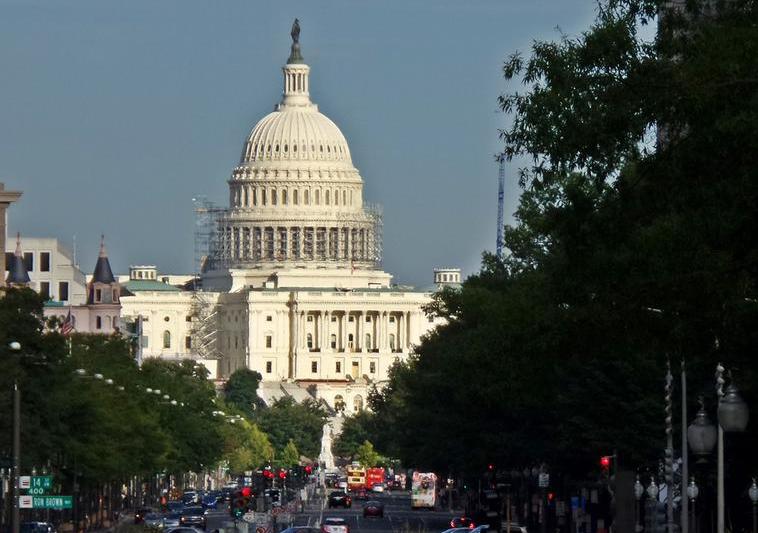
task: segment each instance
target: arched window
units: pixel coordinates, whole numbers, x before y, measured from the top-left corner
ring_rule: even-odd
[[[277,193],[276,189],[272,189],[271,192],[271,205],[277,205]]]
[[[118,317],[116,316],[114,316],[112,320],[112,325],[115,330],[118,326]]]
[[[281,201],[282,199],[282,205],[287,205],[288,199],[287,191],[286,189],[282,191]]]
[[[96,329],[101,329],[102,327],[102,318],[99,316],[97,316],[96,319]]]
[[[298,205],[298,191],[296,188],[293,192],[293,203],[294,205]]]
[[[391,351],[395,352],[395,335],[391,333],[390,335],[389,333],[389,343]]]
[[[313,337],[311,333],[309,333],[308,332],[306,342],[308,350],[313,348]]]
[[[363,407],[363,401],[362,396],[358,395],[356,395],[353,400],[353,404],[354,412],[358,412],[362,411]]]
[[[327,189],[325,192],[325,205],[330,205],[330,191]]]
[[[310,196],[309,191],[307,188],[304,192],[304,203],[305,205],[309,205],[310,201]]]
[[[348,349],[352,352],[354,348],[354,337],[352,333],[351,333],[349,334],[348,335]]]
[[[169,331],[165,330],[163,333],[163,348],[166,349],[170,349],[171,347],[171,335]]]
[[[258,204],[258,190],[257,188],[253,188],[253,200],[252,202],[254,206],[257,206]]]
[[[263,188],[261,190],[261,204],[264,206],[268,205],[267,204],[267,197],[266,190],[267,189]]]

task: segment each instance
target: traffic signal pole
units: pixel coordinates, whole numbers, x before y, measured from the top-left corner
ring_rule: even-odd
[[[13,486],[12,515],[12,533],[20,533],[20,519],[19,498],[20,494],[19,487],[21,443],[20,432],[20,391],[17,382],[14,382],[13,391],[13,449],[12,482]]]

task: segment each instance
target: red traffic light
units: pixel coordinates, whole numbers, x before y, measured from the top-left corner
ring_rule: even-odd
[[[604,470],[608,470],[610,466],[611,462],[611,456],[602,456],[600,459],[600,465]]]
[[[554,499],[555,495],[556,494],[552,492],[548,492],[547,495],[548,502],[552,502]]]
[[[307,465],[304,467],[305,473],[310,475],[312,473],[312,469],[313,470],[311,465]]]
[[[272,479],[275,477],[273,472],[271,470],[265,469],[267,470],[263,470],[263,476],[268,479]]]
[[[285,470],[281,469],[280,468],[278,475],[279,478],[282,479],[286,479],[287,475]]]
[[[248,498],[252,495],[252,491],[251,487],[246,486],[241,489],[241,493],[243,497]]]
[[[488,469],[489,471],[493,471],[494,469],[494,464],[490,463],[489,465],[488,463]]]

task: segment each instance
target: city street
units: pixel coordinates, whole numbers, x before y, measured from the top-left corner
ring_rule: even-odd
[[[384,518],[364,518],[362,512],[364,501],[355,499],[351,508],[322,509],[314,502],[307,506],[305,513],[299,513],[294,516],[294,526],[319,526],[323,518],[332,517],[342,517],[348,521],[351,533],[366,532],[425,532],[438,533],[448,528],[453,514],[447,511],[411,510],[410,505],[410,495],[406,492],[395,492],[371,495],[370,499],[381,501],[384,505]],[[213,511],[207,515],[208,522],[207,531],[212,531],[216,529],[229,528],[231,524],[228,513],[224,511]]]

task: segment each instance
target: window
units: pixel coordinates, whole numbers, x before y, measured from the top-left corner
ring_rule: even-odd
[[[336,334],[331,334],[330,341],[330,345],[332,349],[336,349],[337,345],[337,339]]]
[[[311,369],[312,373],[317,373],[318,371],[318,363],[315,361],[314,360],[311,364]]]
[[[308,333],[307,336],[307,347],[308,349],[312,349],[313,347],[313,337],[311,333]]]
[[[389,334],[389,343],[391,351],[395,351],[395,335],[393,334]]]
[[[25,252],[24,251],[23,256],[25,267],[26,268],[28,272],[32,272],[34,269],[34,257],[33,252]]]
[[[239,338],[240,337],[236,336],[234,338],[234,345],[235,349],[238,349],[238,342]]]
[[[272,320],[272,316],[266,316],[266,320],[267,322],[271,322]]]
[[[96,289],[95,292],[95,302],[100,302],[102,298],[102,293],[101,289]]]
[[[166,349],[170,349],[171,347],[171,335],[169,331],[165,330],[163,333],[163,348]]]
[[[189,315],[188,314],[185,318],[186,323],[187,322],[191,322],[192,321],[192,317]]]
[[[337,317],[333,315],[331,317],[331,322],[337,322]]]
[[[341,362],[339,361],[337,361],[335,367],[336,374],[337,373],[341,373]]]
[[[118,301],[118,292],[117,290],[113,290],[112,293],[112,301],[113,303],[117,303]]]
[[[298,191],[296,188],[293,192],[293,203],[294,205],[298,205]]]
[[[431,315],[430,317],[429,315],[428,320],[429,323],[433,323],[434,321],[434,319]]]
[[[353,322],[355,321],[355,317],[354,316],[350,316],[348,320],[349,322]]]
[[[50,252],[40,252],[40,272],[50,272]]]
[[[191,338],[191,336],[186,336],[185,339],[185,349],[191,349],[192,345]]]
[[[96,319],[96,329],[102,329],[102,320],[100,316],[97,316]]]
[[[142,336],[141,339],[142,348],[148,348],[149,346],[149,337],[147,336]]]
[[[48,282],[40,282],[40,289],[39,291],[44,300],[49,300],[50,298],[50,283]]]
[[[169,316],[165,316],[164,319],[165,322],[169,322],[170,321],[170,317]]]
[[[373,374],[376,373],[376,363],[374,362],[370,362],[369,365],[369,373]]]
[[[343,396],[339,394],[335,396],[334,403],[334,409],[337,411],[344,411],[345,407],[345,403],[343,397]]]
[[[391,323],[395,323],[395,318],[394,316],[390,316],[389,318],[389,322]]]
[[[267,335],[265,338],[265,347],[267,348],[271,348],[272,346],[272,337],[271,335]]]
[[[363,401],[361,396],[360,395],[356,395],[353,400],[354,406],[354,411],[356,412],[360,412],[363,408]]]
[[[313,322],[313,316],[311,315],[310,314],[307,318],[307,322]]]
[[[112,319],[113,329],[118,329],[119,326],[118,325],[119,318],[118,316],[114,316]]]
[[[368,334],[368,332],[365,336],[365,349],[370,349],[371,347],[371,334]]]
[[[366,315],[365,318],[365,322],[371,322],[371,317],[370,315]]]
[[[266,364],[266,373],[270,374],[271,372],[272,374],[272,363],[271,361],[267,361]]]

